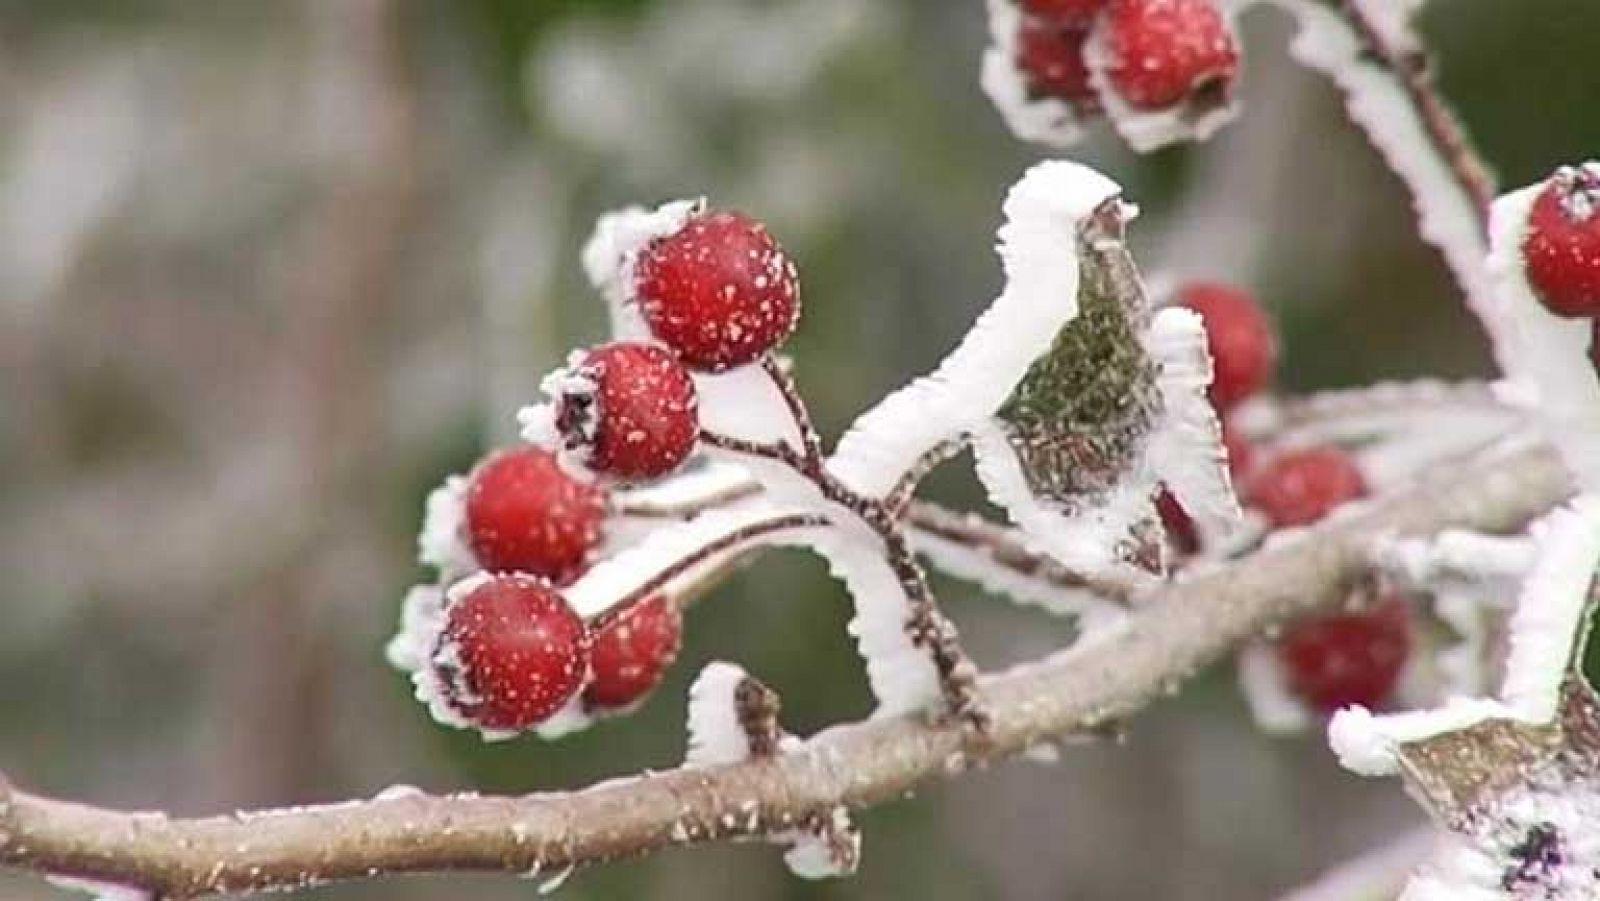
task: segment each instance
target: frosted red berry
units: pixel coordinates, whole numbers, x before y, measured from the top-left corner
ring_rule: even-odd
[[[1391,597],[1364,611],[1337,614],[1301,621],[1287,629],[1276,647],[1290,690],[1320,712],[1331,712],[1350,705],[1379,707],[1391,696],[1412,648],[1411,625],[1404,601]]]
[[[1083,54],[1090,30],[1088,24],[1069,20],[1064,22],[1026,17],[1020,21],[1017,37],[1015,62],[1032,93],[1064,100],[1084,112],[1098,111],[1100,107],[1098,96],[1090,81],[1088,69]]]
[[[1569,317],[1600,317],[1600,163],[1590,162],[1577,167],[1561,167],[1550,177],[1532,205],[1522,248],[1527,278],[1537,297],[1554,314]]]
[[[1024,11],[1037,17],[1060,20],[1087,20],[1107,5],[1108,0],[1020,0],[1020,6]]]
[[[648,479],[665,475],[680,466],[695,446],[699,431],[698,400],[693,378],[673,354],[658,346],[634,342],[617,342],[590,350],[560,383],[556,400],[556,425],[567,448],[581,451],[589,468],[600,473],[625,479]]]
[[[640,254],[636,267],[636,291],[641,311],[653,334],[675,351],[689,367],[717,372],[752,362],[784,341],[795,328],[800,309],[797,268],[761,223],[733,211],[709,211],[694,216],[678,231],[649,243]]]
[[[1237,287],[1223,283],[1199,281],[1185,284],[1178,289],[1176,302],[1200,315],[1205,325],[1208,349],[1213,363],[1213,379],[1208,393],[1214,405],[1225,411],[1262,389],[1270,378],[1276,359],[1276,343],[1271,325],[1260,305],[1251,294]]]
[[[681,645],[682,619],[679,608],[663,595],[655,595],[633,606],[598,628],[594,635],[591,659],[591,679],[585,690],[584,699],[590,706],[605,709],[618,709],[630,706],[654,689],[675,659]]]
[[[538,724],[563,707],[582,687],[589,665],[589,636],[586,626],[557,591],[541,579],[526,574],[500,574],[489,577],[450,603],[432,660],[447,704],[482,729],[519,730]]]
[[[1366,483],[1352,457],[1343,450],[1333,447],[1313,447],[1285,453],[1269,461],[1250,476],[1246,493],[1247,503],[1262,513],[1274,528],[1305,525],[1321,519],[1338,506],[1368,493]]]
[[[1099,23],[1105,61],[1105,74],[1117,95],[1134,109],[1163,110],[1184,104],[1198,111],[1227,105],[1238,73],[1239,50],[1231,27],[1213,0],[1110,0]]]
[[[527,572],[562,582],[582,569],[588,554],[599,541],[605,510],[604,492],[563,471],[552,452],[531,446],[496,452],[479,464],[469,477],[465,503],[465,522],[468,544],[480,566],[487,570]]]

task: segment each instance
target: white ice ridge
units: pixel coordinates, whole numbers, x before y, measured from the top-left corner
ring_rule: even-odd
[[[675,233],[705,208],[705,199],[671,201],[652,210],[636,206],[616,210],[601,216],[581,253],[582,264],[589,280],[607,302],[610,316],[612,337],[618,339],[646,338],[649,332],[634,302],[635,268],[640,251],[653,240]]]
[[[687,717],[688,745],[685,762],[691,769],[738,763],[748,758],[751,753],[748,737],[740,721],[736,696],[738,687],[747,677],[745,670],[734,664],[715,660],[705,666],[690,688]]]
[[[1062,326],[1076,317],[1079,270],[1077,239],[1080,226],[1091,213],[1121,192],[1118,185],[1090,167],[1059,159],[1034,165],[1011,189],[1003,206],[1006,221],[997,232],[1006,281],[1002,293],[935,370],[903,387],[860,416],[841,440],[828,466],[830,472],[859,493],[882,498],[922,455],[945,441],[956,440],[977,427],[1007,399],[1032,362],[1047,351]]]
[[[1489,269],[1494,288],[1493,315],[1488,320],[1497,358],[1506,377],[1500,394],[1504,400],[1527,411],[1558,451],[1585,491],[1600,491],[1600,377],[1589,357],[1591,322],[1554,316],[1539,302],[1527,280],[1521,253],[1529,212],[1542,186],[1537,184],[1505,195],[1495,201],[1491,215],[1491,247]]]
[[[1288,48],[1293,59],[1331,79],[1344,95],[1347,112],[1411,192],[1421,235],[1440,250],[1459,284],[1466,290],[1469,307],[1492,329],[1491,292],[1484,263],[1486,246],[1476,202],[1460,187],[1446,159],[1435,151],[1426,127],[1399,81],[1365,55],[1361,38],[1335,8],[1315,0],[1257,0],[1290,13],[1298,23],[1298,31]],[[1403,50],[1416,42],[1410,35],[1410,20],[1418,4],[1417,0],[1361,0],[1356,7],[1371,20],[1380,35]]]
[[[1358,705],[1339,711],[1329,725],[1329,742],[1345,767],[1363,775],[1388,775],[1398,770],[1400,745],[1497,718],[1536,723],[1549,722],[1558,710],[1561,688],[1576,649],[1596,569],[1600,564],[1600,498],[1588,494],[1549,514],[1534,526],[1539,555],[1524,585],[1510,624],[1510,650],[1500,699],[1455,698],[1435,710],[1376,716]]]

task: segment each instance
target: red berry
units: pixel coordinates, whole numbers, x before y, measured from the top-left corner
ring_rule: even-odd
[[[1091,17],[1106,5],[1109,0],[1020,0],[1020,5],[1024,11],[1035,16],[1058,20],[1071,19],[1083,20]]]
[[[605,510],[604,492],[575,479],[560,468],[552,451],[530,446],[495,453],[480,463],[470,476],[465,505],[465,519],[468,542],[478,563],[487,570],[528,572],[560,581],[576,574],[583,566],[588,552],[598,543]]]
[[[795,327],[800,310],[798,278],[794,264],[761,224],[735,212],[713,211],[697,215],[675,233],[653,241],[643,251],[637,263],[637,291],[643,315],[654,335],[673,349],[690,367],[718,372],[754,361],[785,340]]]
[[[465,594],[451,601],[433,658],[447,702],[467,719],[486,729],[519,730],[539,723],[558,711],[582,686],[589,663],[589,638],[586,626],[557,591],[538,578],[520,573],[491,576]]]
[[[594,637],[591,660],[592,677],[583,697],[591,706],[610,709],[624,708],[636,702],[655,687],[676,657],[681,643],[682,620],[679,608],[663,595],[655,595],[637,604],[600,628]]]
[[[1227,458],[1227,464],[1230,476],[1236,481],[1249,471],[1254,460],[1255,447],[1233,427],[1225,418],[1222,424],[1222,439]]]
[[[1201,315],[1206,331],[1208,348],[1213,364],[1213,379],[1208,393],[1212,401],[1220,410],[1226,410],[1260,390],[1268,381],[1275,363],[1276,345],[1270,322],[1257,302],[1250,294],[1234,286],[1213,282],[1190,282],[1178,288],[1177,303]]]
[[[1411,638],[1407,607],[1401,599],[1390,597],[1367,611],[1331,615],[1299,622],[1287,629],[1277,647],[1291,691],[1319,710],[1327,713],[1354,704],[1377,708],[1391,695],[1411,649]]]
[[[1106,74],[1118,95],[1132,107],[1145,110],[1162,110],[1182,104],[1194,106],[1198,111],[1226,105],[1238,72],[1239,52],[1231,28],[1213,0],[1110,0],[1101,24],[1107,61]]]
[[[652,479],[676,469],[692,451],[699,433],[697,393],[691,376],[671,353],[652,344],[617,342],[590,350],[564,382],[556,401],[556,424],[568,449],[583,449],[587,465],[595,471],[628,479]]]
[[[1522,248],[1527,278],[1537,297],[1555,315],[1569,317],[1600,317],[1600,162],[1589,162],[1577,167],[1562,167],[1551,176],[1533,203]]]
[[[1260,510],[1274,527],[1300,526],[1317,521],[1344,502],[1363,496],[1366,492],[1366,484],[1353,459],[1346,452],[1334,447],[1313,447],[1285,453],[1270,461],[1250,478],[1246,494],[1250,505]]]
[[[1025,76],[1031,93],[1063,99],[1083,111],[1098,111],[1100,107],[1098,96],[1090,81],[1082,50],[1090,32],[1087,24],[1030,18],[1025,18],[1020,22],[1016,51],[1016,65]]]

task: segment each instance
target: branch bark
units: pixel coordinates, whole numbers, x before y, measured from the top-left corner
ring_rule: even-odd
[[[1277,622],[1340,602],[1368,568],[1368,545],[1377,535],[1426,533],[1452,527],[1494,532],[1514,529],[1571,494],[1569,477],[1549,448],[1532,448],[1475,461],[1275,543],[1244,559],[1200,572],[1163,590],[1112,635],[981,680],[977,689],[992,720],[985,733],[914,717],[880,719],[828,729],[789,753],[728,767],[677,770],[612,781],[571,792],[505,797],[407,795],[324,806],[189,820],[102,810],[15,791],[0,815],[0,864],[140,887],[170,899],[222,892],[302,888],[328,881],[416,871],[479,870],[552,873],[674,846],[779,832],[840,805],[863,807],[895,799],[920,782],[1067,735],[1093,733],[1128,718],[1245,640]]]

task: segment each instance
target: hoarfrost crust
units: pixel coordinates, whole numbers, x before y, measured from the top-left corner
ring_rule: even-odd
[[[1521,250],[1526,233],[1529,212],[1543,185],[1535,185],[1502,196],[1493,204],[1490,221],[1491,245],[1488,267],[1493,287],[1492,316],[1487,318],[1499,363],[1508,382],[1501,391],[1502,399],[1526,410],[1552,442],[1585,491],[1600,492],[1600,377],[1588,356],[1591,334],[1589,320],[1560,318],[1549,312],[1537,299],[1526,277]]]
[[[1206,141],[1239,115],[1240,104],[1235,96],[1205,99],[1213,104],[1197,109],[1191,101],[1184,100],[1167,109],[1155,110],[1138,109],[1125,102],[1105,73],[1115,62],[1104,41],[1105,28],[1096,26],[1084,47],[1084,58],[1091,82],[1115,130],[1136,152],[1145,153],[1173,144]],[[1222,3],[1219,10],[1229,17],[1228,28],[1233,28],[1228,3]]]
[[[454,583],[446,590],[437,585],[418,585],[409,590],[403,602],[400,630],[386,646],[385,655],[391,666],[410,675],[417,700],[427,707],[431,717],[441,725],[461,729],[477,729],[486,741],[499,741],[515,737],[517,732],[481,728],[462,715],[448,700],[452,695],[469,703],[473,693],[465,684],[445,685],[440,671],[460,672],[461,668],[454,645],[439,641],[446,623],[445,610],[452,601],[469,593],[491,578],[487,573],[479,573]]]
[[[686,765],[699,768],[738,763],[748,758],[751,752],[748,739],[740,721],[736,698],[738,687],[747,677],[746,671],[731,663],[715,661],[705,667],[690,688],[687,719],[688,737]]]
[[[635,268],[640,251],[653,240],[678,232],[689,219],[703,211],[706,202],[702,199],[671,201],[652,210],[634,206],[611,212],[601,217],[581,253],[582,264],[589,280],[607,302],[610,314],[613,337],[617,339],[644,338],[650,335],[634,302]]]
[[[1011,132],[1020,139],[1062,149],[1079,141],[1083,133],[1079,115],[1070,103],[1056,97],[1035,96],[1028,86],[1026,77],[1017,65],[1018,53],[1017,42],[1023,16],[1014,0],[988,0],[987,5],[991,42],[984,52],[980,72],[980,85],[1000,114]]]
[[[419,561],[437,569],[442,583],[477,570],[478,564],[466,540],[465,525],[465,503],[468,486],[467,476],[451,475],[428,495],[425,505],[424,524],[418,538]]]
[[[979,427],[1007,398],[1035,359],[1047,351],[1060,328],[1076,316],[1079,265],[1075,251],[1079,227],[1097,208],[1121,192],[1116,184],[1086,165],[1061,160],[1036,164],[1012,187],[1003,206],[1006,221],[998,231],[1000,254],[1007,280],[1001,294],[956,347],[933,372],[901,388],[859,417],[840,441],[828,469],[854,490],[873,497],[884,497],[923,454],[945,441],[955,440]]]

